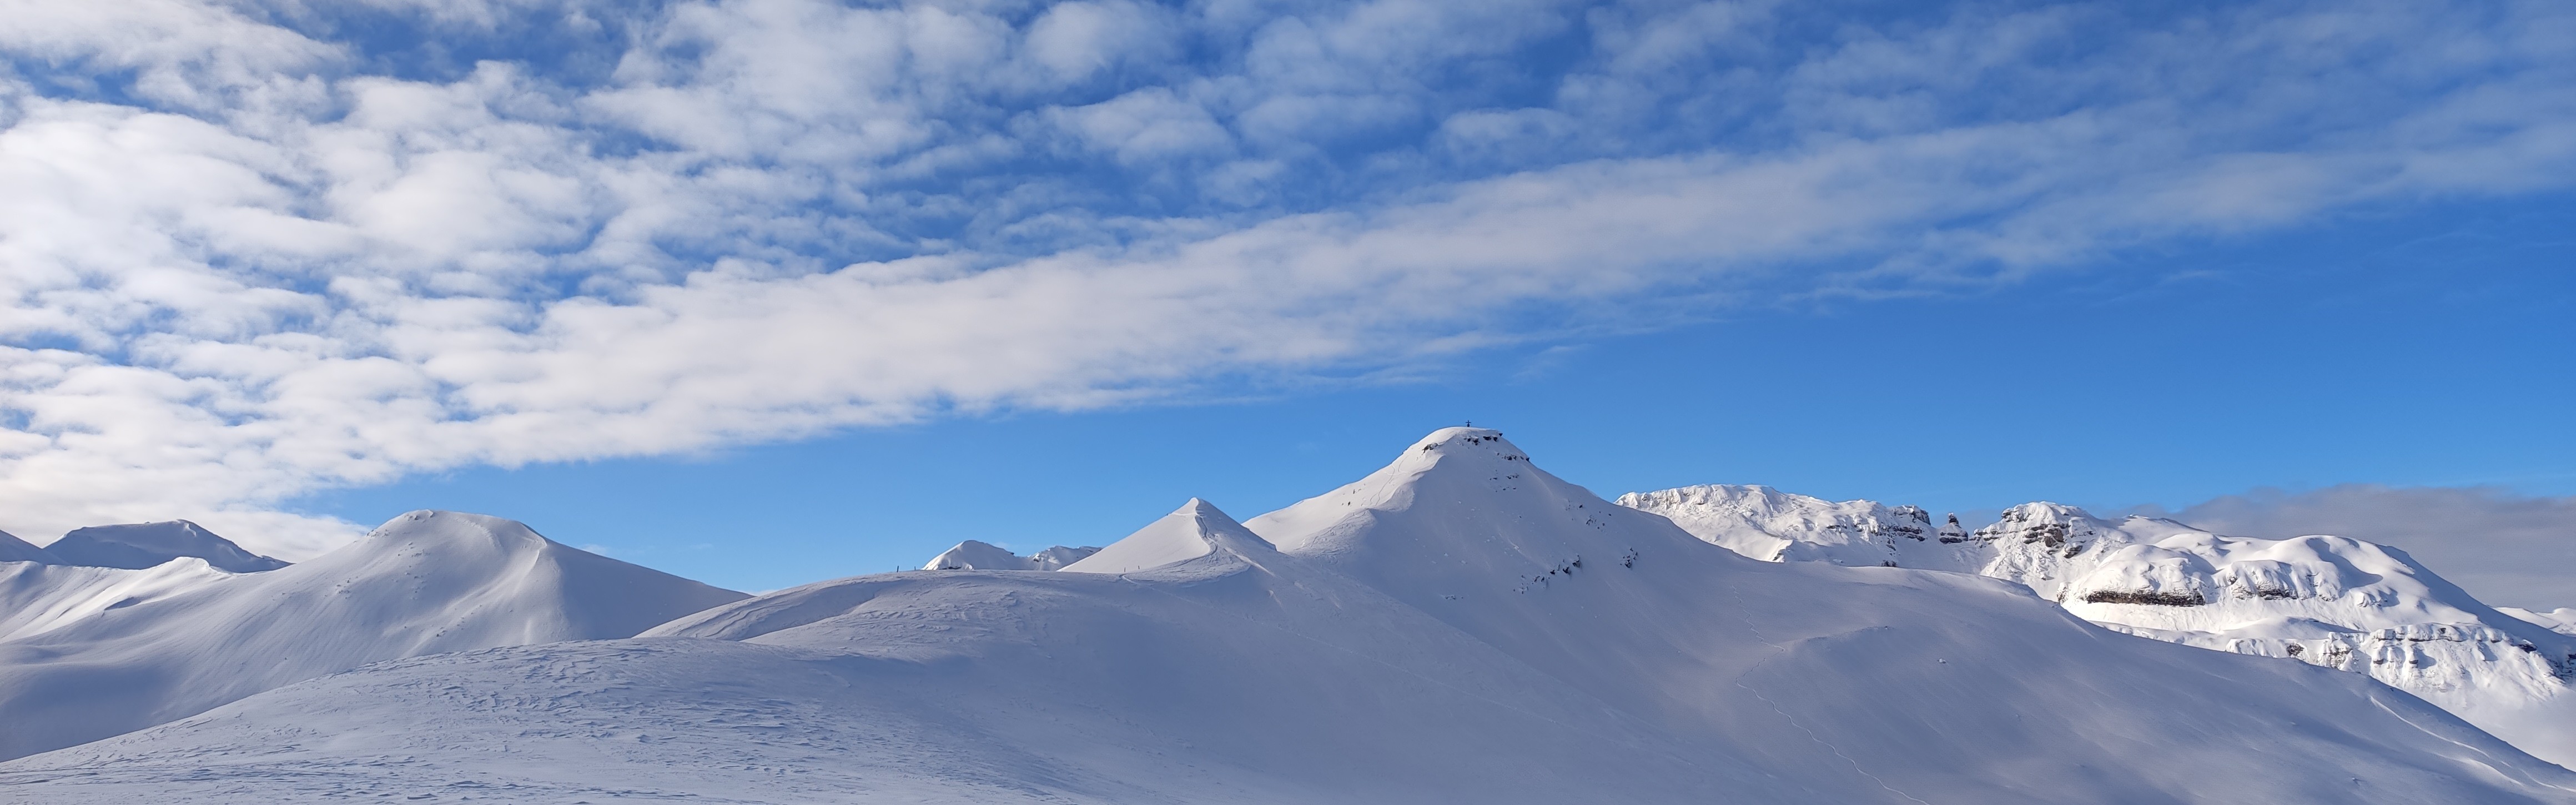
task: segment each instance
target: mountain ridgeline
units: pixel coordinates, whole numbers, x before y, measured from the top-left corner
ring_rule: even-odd
[[[156,725],[0,763],[0,790],[50,804],[488,797],[523,802],[624,801],[1046,803],[1676,803],[2438,802],[2576,804],[2576,776],[2371,677],[2307,663],[2136,638],[2095,625],[2027,584],[1970,573],[1747,558],[1652,512],[1617,505],[1543,471],[1497,431],[1456,427],[1435,432],[1357,482],[1245,521],[1199,499],[1053,571],[989,545],[931,564],[967,567],[858,576],[747,597],[614,574],[500,520],[424,512],[332,557],[247,577],[304,579],[235,600],[269,602],[312,591],[313,608],[252,611],[167,595],[0,642],[0,675],[69,661],[112,670],[145,657],[167,689]],[[244,693],[201,691],[334,634],[405,635],[375,663]],[[1943,544],[1935,527],[1920,542],[1972,554],[2035,534],[2052,557],[2066,552],[2075,528],[2052,546],[2043,528]],[[345,613],[423,599],[451,602],[408,629]],[[106,691],[115,685],[28,677],[0,685]],[[372,605],[323,604],[364,587],[396,589]],[[2144,592],[2182,594],[2183,577],[2154,576]],[[0,718],[43,709],[28,695]],[[458,561],[488,553],[533,561]],[[259,662],[229,647],[251,638]],[[176,635],[232,630],[203,643]]]
[[[2218,535],[2172,520],[2133,516],[2109,521],[2070,506],[2039,502],[2012,507],[1992,523],[1968,531],[1952,517],[1937,526],[1922,509],[1863,501],[1834,502],[1758,486],[1701,486],[1623,495],[1621,505],[1662,515],[1703,540],[1766,561],[1897,567],[1976,574],[2016,582],[2088,621],[2131,634],[2222,651],[2294,660],[2371,677],[2423,697],[2547,759],[2576,764],[2576,637],[2552,629],[2549,616],[2490,608],[2394,547],[2321,534],[2271,540]]]

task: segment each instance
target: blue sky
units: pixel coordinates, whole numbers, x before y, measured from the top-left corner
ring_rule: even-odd
[[[734,586],[760,588],[914,561],[955,539],[1100,542],[1196,494],[1246,515],[1351,479],[1424,430],[1467,418],[1504,428],[1558,473],[1602,491],[1728,480],[1977,512],[2029,499],[2174,508],[2266,487],[2496,484],[2522,495],[2568,495],[2569,213],[2576,198],[2576,11],[2562,3],[2274,2],[2212,4],[1621,2],[1017,2],[143,0],[30,6],[0,33],[0,416],[0,526],[41,541],[79,524],[186,516],[290,559],[332,548],[397,510],[433,505],[517,516],[560,538]]]

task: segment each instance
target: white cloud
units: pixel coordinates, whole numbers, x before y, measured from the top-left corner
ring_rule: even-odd
[[[1122,164],[1139,164],[1195,155],[1220,155],[1232,151],[1232,136],[1203,106],[1180,99],[1168,89],[1158,87],[1138,90],[1101,103],[1068,109],[1051,110],[1059,125],[1073,132],[1092,147],[1114,153]]]
[[[148,6],[54,17],[0,47],[42,63],[0,84],[0,267],[0,525],[37,539],[81,524],[187,516],[287,559],[312,554],[351,529],[264,508],[320,485],[378,483],[415,470],[682,451],[961,412],[1116,405],[1241,380],[1384,367],[1596,323],[1576,311],[1621,311],[1649,296],[1794,276],[1821,258],[1855,258],[1875,270],[1789,281],[1800,292],[1947,286],[2057,267],[2135,242],[2291,222],[2354,203],[2569,187],[2576,179],[2576,57],[2540,31],[2565,30],[2572,12],[2532,3],[2469,23],[2399,4],[2319,11],[2269,6],[2139,32],[2062,10],[1851,35],[1801,55],[1762,44],[1778,8],[1701,3],[1648,19],[1560,4],[1320,3],[1290,19],[1116,4],[860,7],[800,0],[683,3],[641,22],[605,84],[584,85],[524,63],[487,62],[443,80],[367,74],[348,51],[216,6],[185,6],[199,27],[109,24]],[[136,98],[56,85],[93,72],[84,59],[198,82]],[[2350,92],[2302,95],[2320,69],[2407,89],[2349,114]],[[1557,74],[1515,75],[1521,47],[1591,47]],[[535,7],[494,2],[434,15],[468,28]],[[2082,56],[2048,55],[2052,36],[2106,37]],[[2235,84],[2191,85],[2209,69],[2237,69]]]

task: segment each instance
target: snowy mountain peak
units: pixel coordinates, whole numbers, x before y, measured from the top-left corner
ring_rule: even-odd
[[[1594,496],[1531,466],[1529,456],[1495,430],[1467,427],[1442,428],[1410,445],[1385,466],[1363,478],[1325,494],[1255,518],[1246,525],[1282,551],[1333,553],[1350,546],[1339,544],[1352,533],[1349,520],[1410,508],[1419,493],[1435,489],[1437,497],[1453,500],[1502,494],[1516,499],[1515,507],[1553,508],[1566,488],[1589,500]],[[1610,506],[1603,502],[1592,511],[1596,515]],[[1585,503],[1564,503],[1569,512]]]
[[[1980,540],[2044,544],[2048,548],[2066,548],[2071,552],[2079,552],[2102,533],[2116,528],[2108,522],[2092,516],[2081,508],[2042,501],[2022,504],[2001,512],[1997,522],[1977,530],[1970,535]]]
[[[1255,562],[1276,553],[1276,548],[1206,501],[1194,497],[1175,511],[1082,560],[1062,568],[1067,572],[1123,574],[1168,567],[1215,554]]]
[[[150,568],[181,557],[196,557],[216,568],[237,573],[260,572],[286,567],[289,563],[253,553],[189,520],[97,526],[75,529],[46,548],[46,552],[64,564],[127,569]]]
[[[1407,454],[1426,453],[1444,455],[1489,455],[1499,460],[1527,460],[1526,454],[1510,442],[1497,430],[1460,426],[1439,429],[1419,440],[1408,449]]]
[[[1481,472],[1499,467],[1526,466],[1529,456],[1495,430],[1467,427],[1451,427],[1437,430],[1409,447],[1389,468],[1410,472],[1424,472],[1447,465],[1452,471]]]
[[[590,555],[548,539],[523,523],[501,517],[443,510],[415,510],[386,521],[360,540],[326,557],[345,562],[415,562],[424,564],[461,563],[478,566],[493,557],[512,556],[531,552],[544,553],[568,552]]]
[[[1733,555],[1710,551],[1669,522],[1617,506],[1534,465],[1525,453],[1492,431],[1452,427],[1414,444],[1389,465],[1356,482],[1256,518],[1245,524],[1289,556],[1326,565],[1390,596],[1444,613],[1559,606],[1596,595],[1650,595],[1646,586],[1611,592],[1651,563],[1692,555],[1733,562]],[[1497,615],[1474,629],[1495,628],[1510,617]]]

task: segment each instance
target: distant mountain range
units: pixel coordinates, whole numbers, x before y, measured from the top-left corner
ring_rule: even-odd
[[[2260,539],[2216,535],[2176,521],[2135,516],[2105,521],[2075,507],[2039,502],[2008,508],[1994,523],[1966,531],[1953,516],[1937,526],[1923,509],[1862,500],[1834,502],[1759,486],[1711,485],[1623,495],[1619,504],[1664,516],[1701,539],[1765,561],[1806,561],[1971,573],[2017,582],[2085,619],[2130,634],[2222,651],[2287,658],[2369,676],[2434,702],[2533,753],[2560,763],[2576,762],[2576,696],[2567,695],[2576,673],[2576,643],[2561,617],[2489,607],[2393,547],[2333,536]]]
[[[2550,662],[2567,636],[2472,601],[2396,552],[2343,539],[2239,540],[2160,521],[2102,521],[2063,507],[2029,505],[1977,530],[1935,523],[1919,510],[1818,501],[1751,487],[1701,487],[1607,501],[1543,471],[1497,431],[1453,427],[1433,433],[1356,483],[1243,522],[1199,499],[1107,546],[1020,557],[985,543],[962,544],[921,571],[855,577],[746,597],[562,547],[511,521],[445,512],[407,514],[341,551],[283,569],[235,575],[189,557],[139,571],[12,562],[0,589],[45,615],[0,623],[0,724],[11,725],[0,791],[41,803],[403,800],[828,802],[1551,803],[2576,802],[2576,776],[2353,666],[2353,657],[2429,657],[2408,680],[2450,677],[2497,690],[2528,682],[2534,702],[2559,701]],[[2371,636],[2437,621],[2459,627],[2416,642]],[[2214,652],[2162,630],[2251,642]],[[2480,666],[2449,644],[2503,658]]]

